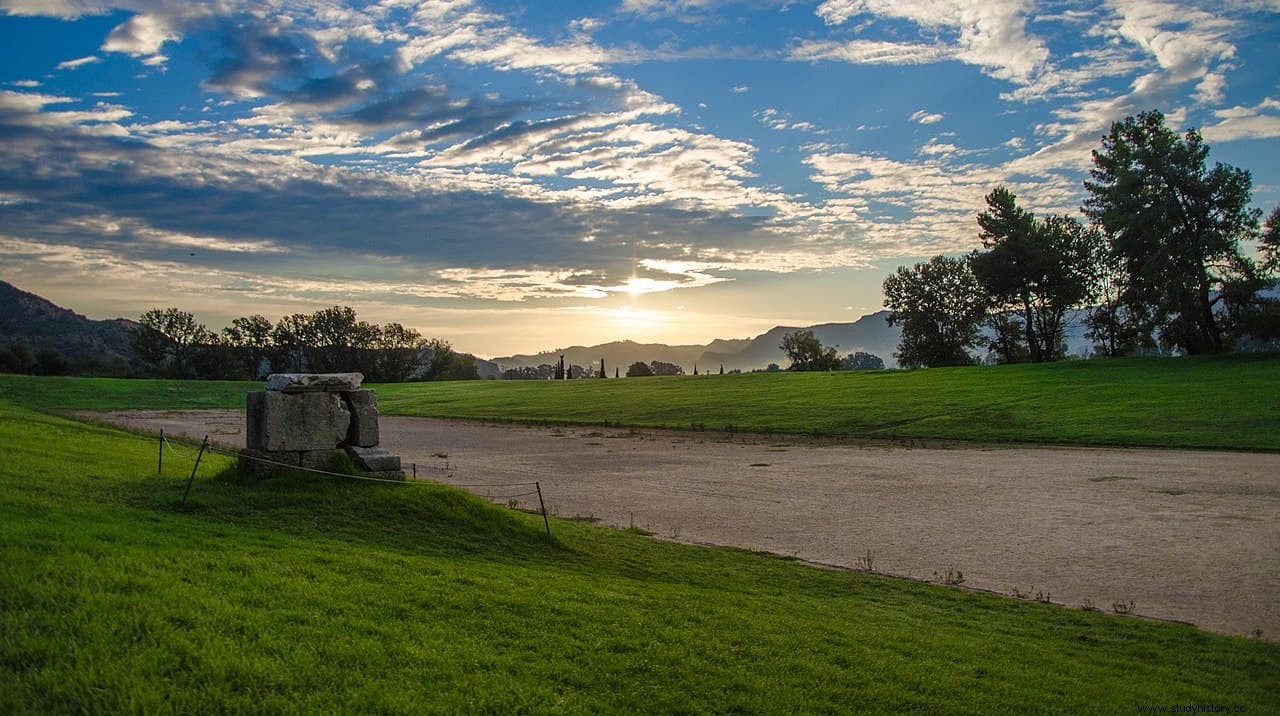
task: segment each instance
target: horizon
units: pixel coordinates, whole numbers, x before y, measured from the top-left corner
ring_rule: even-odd
[[[136,318],[149,307],[178,306],[213,328],[253,312],[277,319],[337,304],[353,306],[365,321],[401,323],[481,357],[531,354],[530,345],[589,346],[621,340],[682,346],[754,337],[774,327],[850,323],[882,309],[881,281],[898,266],[979,247],[976,217],[986,193],[1003,182],[1037,213],[1078,213],[1090,154],[1112,121],[1158,108],[1174,127],[1200,127],[1216,160],[1253,172],[1255,206],[1270,211],[1280,200],[1280,94],[1270,54],[1280,37],[1280,13],[1257,3],[1114,2],[1065,11],[1053,4],[952,2],[940,17],[934,3],[839,0],[811,3],[630,0],[528,7],[468,0],[331,7],[325,14],[304,3],[195,5],[0,0],[5,63],[0,69],[0,250],[7,282],[92,318]]]

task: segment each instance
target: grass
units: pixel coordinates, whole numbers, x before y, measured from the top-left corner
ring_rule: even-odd
[[[794,374],[788,373],[582,381],[481,381],[376,385],[383,414],[505,420],[867,437],[1262,450],[1280,450],[1280,354],[1243,354],[1211,357],[1126,359],[920,370]],[[245,390],[260,389],[260,383],[136,380],[0,376],[0,396],[42,408],[78,409],[241,407]]]
[[[759,713],[866,710],[970,713],[1127,710],[1154,704],[1225,703],[1264,713],[1280,709],[1280,646],[1165,624],[1056,607],[863,574],[810,568],[775,556],[658,542],[639,534],[553,519],[554,543],[544,538],[540,517],[502,509],[445,486],[374,484],[294,475],[256,482],[243,478],[218,454],[201,467],[188,509],[177,509],[186,467],[168,459],[164,476],[154,475],[155,440],[42,414],[0,399],[0,586],[0,713],[96,712],[524,712]]]

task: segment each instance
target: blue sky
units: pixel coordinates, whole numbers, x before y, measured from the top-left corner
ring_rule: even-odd
[[[752,335],[775,325],[851,320],[880,308],[882,278],[898,265],[977,246],[976,216],[989,189],[1005,182],[1035,211],[1078,213],[1090,153],[1113,120],[1157,108],[1177,127],[1199,127],[1213,148],[1212,158],[1253,171],[1256,204],[1268,211],[1280,201],[1280,1],[1060,3],[999,0],[829,0],[822,2],[683,0],[529,3],[440,0],[355,3],[0,0],[0,277],[94,317],[135,316],[150,307],[177,304],[218,328],[234,316],[260,312],[271,318],[343,302],[369,319],[404,323],[484,356],[619,339],[688,343]]]

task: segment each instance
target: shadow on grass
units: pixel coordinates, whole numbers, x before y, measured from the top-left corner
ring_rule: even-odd
[[[433,483],[372,483],[291,470],[269,478],[258,478],[233,465],[219,469],[212,476],[198,475],[185,506],[181,502],[186,480],[158,482],[154,479],[128,480],[122,487],[122,498],[132,506],[198,520],[208,528],[267,531],[297,537],[367,544],[410,554],[471,555],[501,560],[561,560],[573,552],[545,535],[541,519],[502,508],[454,488]]]

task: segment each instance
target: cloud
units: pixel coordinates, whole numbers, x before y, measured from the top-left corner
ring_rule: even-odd
[[[1280,100],[1269,98],[1252,107],[1237,106],[1216,111],[1215,115],[1220,121],[1206,126],[1201,130],[1202,136],[1209,142],[1226,142],[1243,139],[1264,139],[1280,137]]]
[[[923,64],[954,58],[954,50],[940,45],[863,40],[851,40],[846,42],[832,41],[806,41],[791,50],[791,59],[805,61],[828,60],[842,61],[857,64],[881,64],[900,65]]]
[[[63,61],[59,63],[55,66],[55,70],[73,70],[85,65],[97,63],[103,61],[98,56],[90,55],[75,59]]]
[[[923,108],[910,115],[909,119],[919,124],[926,125],[938,123],[944,119],[944,115],[940,113],[930,113]]]
[[[160,56],[160,50],[166,42],[181,40],[181,35],[172,28],[165,19],[153,14],[138,14],[112,29],[104,41],[100,49],[105,52],[119,52],[135,57]]]
[[[848,43],[844,49],[846,61],[902,64],[932,61],[946,57],[983,67],[993,77],[1021,84],[1029,82],[1045,65],[1050,53],[1041,39],[1026,33],[1026,4],[1020,0],[824,0],[817,9],[817,13],[828,25],[843,25],[855,17],[868,16],[876,21],[899,20],[910,22],[926,32],[945,31],[948,41],[944,50],[919,44],[898,46],[894,43]]]

